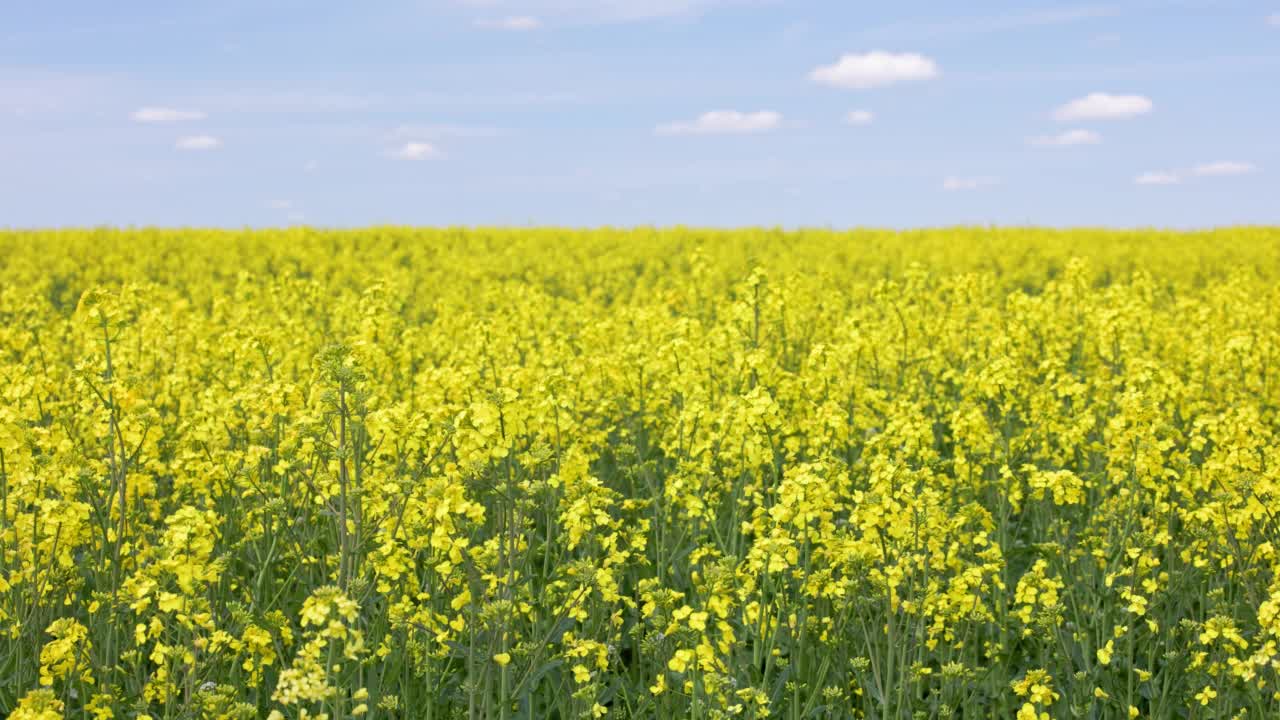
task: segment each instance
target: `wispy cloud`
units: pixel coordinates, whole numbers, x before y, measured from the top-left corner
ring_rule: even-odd
[[[512,31],[532,31],[542,27],[542,23],[537,17],[525,15],[516,15],[493,19],[486,19],[476,20],[475,26],[486,29]]]
[[[1060,121],[1128,119],[1151,112],[1154,106],[1150,99],[1141,95],[1116,95],[1099,92],[1094,92],[1066,103],[1055,110],[1054,117]]]
[[[403,144],[391,154],[397,158],[407,160],[424,160],[439,157],[440,153],[434,145],[428,142],[412,141]]]
[[[763,132],[779,128],[782,123],[782,115],[774,111],[743,112],[732,110],[717,110],[704,113],[692,121],[666,123],[655,127],[655,133],[661,135],[745,134]]]
[[[1189,178],[1221,177],[1245,175],[1257,172],[1258,168],[1252,163],[1236,161],[1216,161],[1197,165],[1185,170],[1150,171],[1141,174],[1135,178],[1135,183],[1141,185],[1170,185],[1179,184]]]
[[[132,120],[142,123],[169,123],[200,120],[207,118],[207,114],[203,111],[171,108],[165,107],[142,107],[131,114]]]
[[[219,138],[209,135],[184,136],[177,140],[175,144],[175,149],[190,151],[204,151],[216,149],[221,147],[222,143]]]
[[[1030,139],[1029,143],[1034,146],[1051,147],[1063,147],[1085,145],[1094,145],[1102,142],[1102,136],[1095,131],[1083,129],[1073,129],[1055,135],[1034,137]]]
[[[1249,174],[1254,172],[1258,169],[1252,163],[1233,161],[1216,161],[1195,166],[1190,172],[1195,176],[1228,176]]]
[[[845,54],[832,64],[817,67],[808,74],[811,80],[820,84],[843,89],[866,89],[883,87],[903,82],[926,80],[936,77],[940,72],[935,60],[916,53],[893,53],[877,50],[861,54]]]
[[[954,176],[949,176],[944,179],[942,183],[942,188],[946,191],[972,191],[991,187],[999,184],[999,178],[988,176],[972,176],[968,177]]]
[[[874,121],[874,113],[867,110],[852,110],[845,114],[845,122],[850,125],[858,126],[869,125]]]
[[[1149,171],[1136,176],[1134,180],[1135,184],[1142,185],[1173,185],[1181,183],[1182,179],[1181,175],[1176,172],[1166,171]]]
[[[1270,15],[1266,18],[1266,21],[1270,26],[1280,28],[1280,12],[1277,12]]]

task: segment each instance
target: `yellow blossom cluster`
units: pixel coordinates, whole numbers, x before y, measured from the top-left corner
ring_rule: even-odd
[[[1280,693],[1280,230],[1260,227],[1194,232],[956,228],[925,231],[438,229],[0,231],[0,717],[31,719],[628,718],[830,718],[1279,717]]]

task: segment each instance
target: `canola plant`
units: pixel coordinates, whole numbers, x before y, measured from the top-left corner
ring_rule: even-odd
[[[1280,229],[1249,227],[1193,232],[959,228],[906,232],[382,228],[347,231],[66,230],[0,232],[0,714],[12,718],[388,718],[1272,718],[1280,713]]]

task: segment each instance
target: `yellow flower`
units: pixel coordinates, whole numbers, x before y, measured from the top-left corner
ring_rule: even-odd
[[[695,631],[702,632],[706,630],[708,617],[708,612],[694,612],[689,615],[689,628]]]
[[[46,632],[53,637],[40,651],[40,684],[46,686],[52,685],[55,680],[79,672],[81,681],[91,685],[93,681],[89,665],[89,653],[93,646],[88,637],[88,629],[77,621],[70,618],[62,618],[51,623]]]
[[[92,696],[90,701],[86,708],[92,715],[95,720],[111,720],[116,716],[111,706],[114,699],[112,694],[108,693],[100,693]]]
[[[668,663],[668,668],[677,673],[684,673],[696,655],[692,650],[686,649],[680,649],[675,652]]]
[[[1096,653],[1098,662],[1104,666],[1108,665],[1111,661],[1113,653],[1113,641],[1109,639],[1104,647],[1098,649]]]
[[[598,716],[649,690],[649,713],[684,718],[696,708],[737,718],[799,715],[821,704],[841,716],[875,715],[875,662],[843,652],[850,633],[907,630],[914,649],[905,679],[942,688],[995,682],[1020,720],[1038,720],[1087,699],[1102,716],[1140,712],[1104,687],[1138,686],[1149,697],[1154,677],[1129,659],[1159,657],[1170,633],[1187,640],[1184,674],[1216,685],[1185,692],[1202,715],[1275,695],[1271,662],[1280,652],[1280,542],[1269,541],[1279,489],[1275,383],[1280,228],[1244,227],[1198,232],[954,228],[941,232],[419,229],[386,227],[360,231],[0,230],[0,638],[24,658],[20,687],[0,691],[4,712],[22,720],[122,717],[165,707],[221,718],[266,709],[273,720],[400,714],[459,715],[458,693],[407,693],[402,684],[426,677],[443,690],[493,685],[492,670],[536,700],[570,677],[577,709]],[[825,663],[827,678],[800,693],[750,682],[760,672],[793,680]],[[1060,694],[1049,673],[1091,646],[1096,663]],[[508,677],[516,653],[562,671]],[[362,687],[371,663],[393,668],[372,695]],[[1006,671],[1026,650],[1046,667]],[[481,648],[478,664],[456,661],[464,647]],[[1171,577],[1184,568],[1199,578],[1189,586]]]
[[[1037,713],[1036,707],[1031,703],[1024,703],[1017,713],[1016,720],[1045,720],[1049,717],[1047,713]]]
[[[10,716],[10,720],[62,720],[63,716],[64,706],[53,691],[48,689],[31,690],[20,699],[17,707]]]
[[[183,598],[178,594],[167,592],[161,592],[158,596],[158,608],[163,612],[175,612],[181,610],[183,606]]]

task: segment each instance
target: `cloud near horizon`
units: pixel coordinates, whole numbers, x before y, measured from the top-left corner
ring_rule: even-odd
[[[692,121],[673,122],[658,125],[653,132],[658,135],[693,135],[758,133],[780,128],[782,123],[782,115],[774,111],[743,112],[732,110],[716,110],[703,113]]]
[[[185,136],[178,139],[175,144],[176,149],[187,151],[204,151],[216,149],[221,147],[222,143],[219,138],[209,135],[197,135],[193,136]]]
[[[977,176],[971,177],[949,176],[944,179],[942,185],[942,189],[946,191],[972,191],[992,187],[999,184],[999,178],[988,176]]]
[[[205,112],[197,110],[189,110],[161,107],[142,107],[131,114],[132,119],[140,123],[167,123],[202,120],[207,117]]]
[[[1030,141],[1030,145],[1046,147],[1063,147],[1100,144],[1102,140],[1101,135],[1095,131],[1083,129],[1073,129],[1055,135],[1034,137]]]

